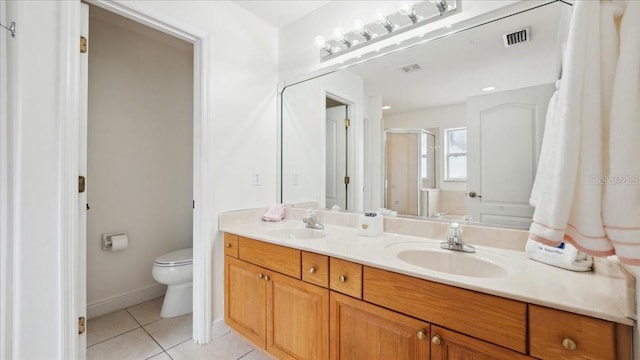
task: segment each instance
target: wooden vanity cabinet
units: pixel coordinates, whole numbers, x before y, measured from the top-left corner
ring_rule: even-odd
[[[283,253],[277,245],[265,244],[277,247],[273,248],[261,246],[257,249],[245,249],[254,243],[245,241],[240,238],[240,259],[225,255],[225,323],[252,342],[280,359],[317,360],[328,359],[329,342],[329,290],[251,263],[242,259],[242,253],[256,254],[266,249],[276,250],[276,254],[264,254],[260,261],[271,258]],[[279,263],[274,266],[291,270],[290,263],[285,264]],[[298,258],[298,275],[300,272],[300,259]]]
[[[430,332],[428,323],[337,293],[331,291],[331,317],[330,348],[331,360],[363,359],[372,360],[430,360]]]

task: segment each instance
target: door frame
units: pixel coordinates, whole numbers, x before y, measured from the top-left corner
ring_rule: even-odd
[[[193,82],[193,197],[195,204],[193,211],[193,262],[194,268],[193,291],[193,338],[196,343],[203,344],[211,341],[212,309],[211,281],[212,261],[211,257],[215,228],[213,221],[215,213],[213,170],[212,125],[208,117],[208,68],[209,44],[208,33],[158,12],[129,3],[114,2],[105,0],[86,0],[89,3],[193,44],[194,53]],[[86,309],[78,310],[78,298],[87,294],[78,294],[81,288],[76,275],[78,271],[87,271],[80,268],[80,257],[87,257],[78,251],[80,242],[87,239],[80,239],[78,232],[78,215],[79,211],[77,186],[79,149],[80,55],[78,48],[81,21],[80,1],[70,1],[61,3],[61,29],[60,106],[61,118],[67,120],[61,130],[62,157],[61,164],[62,204],[61,229],[64,241],[61,246],[62,273],[61,277],[62,330],[62,358],[77,358],[82,353],[79,344],[77,330],[77,319]]]

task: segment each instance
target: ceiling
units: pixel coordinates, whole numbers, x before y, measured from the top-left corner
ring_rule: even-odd
[[[281,28],[301,18],[331,1],[309,0],[256,0],[236,0],[235,3],[276,27]]]

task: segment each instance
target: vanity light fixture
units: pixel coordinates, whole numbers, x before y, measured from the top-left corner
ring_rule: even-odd
[[[403,1],[398,11],[390,13],[379,10],[376,14],[376,20],[365,24],[362,20],[356,20],[352,30],[345,31],[340,27],[336,27],[333,31],[333,36],[327,40],[321,36],[317,36],[315,40],[316,47],[320,49],[320,57],[321,61],[335,57],[349,51],[353,51],[362,47],[432,22],[440,20],[444,17],[459,12],[461,0],[436,0],[422,1],[409,0]],[[394,46],[397,47],[401,46],[401,42],[397,41]],[[378,51],[381,49],[373,49],[370,51]],[[437,10],[433,9],[434,4]]]

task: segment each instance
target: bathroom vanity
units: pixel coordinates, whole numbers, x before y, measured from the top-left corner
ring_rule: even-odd
[[[629,317],[633,302],[633,281],[623,273],[575,273],[530,261],[519,251],[480,246],[476,254],[447,253],[434,250],[439,241],[386,233],[382,236],[369,238],[358,235],[357,229],[347,226],[329,226],[324,230],[305,229],[299,220],[287,220],[279,224],[227,219],[219,225],[224,232],[225,270],[225,321],[233,330],[276,357],[282,359],[618,359],[632,359],[632,321]],[[440,256],[452,267],[432,270]],[[430,262],[422,264],[407,255],[426,255]],[[464,261],[456,264],[458,256],[465,256]]]

